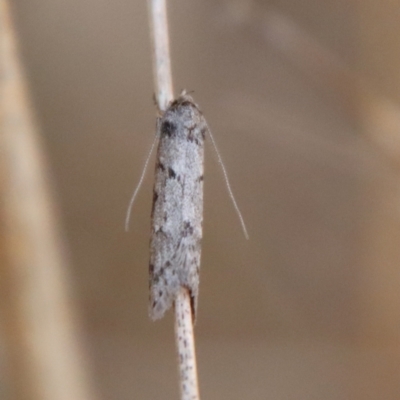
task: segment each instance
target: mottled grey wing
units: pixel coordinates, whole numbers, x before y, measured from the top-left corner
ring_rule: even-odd
[[[152,226],[150,250],[150,301],[149,310],[151,319],[159,319],[164,315],[165,311],[170,308],[180,287],[180,282],[178,273],[178,266],[174,260],[179,243],[180,219],[180,211],[182,208],[182,197],[178,193],[183,191],[172,181],[168,177],[168,170],[171,166],[169,160],[164,160],[156,165],[156,170],[154,190],[154,196],[152,216]],[[165,145],[161,140],[159,148],[162,150]]]
[[[175,299],[180,287],[185,287],[189,290],[192,300],[192,311],[195,316],[198,292],[202,229],[203,185],[204,140],[206,129],[206,124],[200,112],[189,96],[183,96],[174,101],[159,122],[160,143],[158,149],[155,180],[152,219],[152,231],[150,265],[150,315],[152,319],[161,318],[170,307]]]

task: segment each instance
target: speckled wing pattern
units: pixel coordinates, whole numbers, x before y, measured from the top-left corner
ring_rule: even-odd
[[[184,94],[170,104],[158,122],[159,145],[157,155],[152,216],[151,242],[150,249],[150,305],[149,309],[150,317],[155,320],[161,318],[173,303],[181,287],[186,287],[190,291],[193,318],[196,314],[198,293],[202,230],[203,204],[204,139],[208,130],[206,122],[201,112],[190,95]]]

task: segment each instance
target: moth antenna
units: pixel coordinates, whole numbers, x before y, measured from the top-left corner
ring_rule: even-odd
[[[212,144],[217,156],[218,161],[222,169],[222,170],[227,188],[234,207],[240,221],[244,235],[247,240],[249,240],[249,237],[247,229],[245,224],[244,219],[238,206],[236,201],[229,181],[227,172],[224,165],[223,161],[213,136],[207,124],[208,131],[211,139]]]
[[[128,232],[129,228],[129,224],[130,220],[132,207],[134,203],[136,197],[143,182],[148,165],[151,156],[158,138],[157,134],[153,141],[149,152],[145,162],[139,182],[136,187],[131,198],[129,203],[125,220],[125,231]]]

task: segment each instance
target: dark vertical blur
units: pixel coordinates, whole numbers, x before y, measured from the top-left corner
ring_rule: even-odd
[[[169,8],[174,88],[193,90],[214,134],[251,236],[249,243],[244,239],[211,147],[206,154],[204,241],[198,319],[196,330],[201,392],[204,399],[396,400],[400,391],[398,342],[400,338],[400,123],[400,4],[392,1],[242,0],[169,0]],[[147,317],[147,270],[153,167],[149,171],[133,210],[130,233],[124,233],[124,218],[129,198],[139,176],[154,134],[155,118],[146,1],[88,1],[13,0],[13,4],[38,120],[41,126],[63,216],[63,227],[70,254],[76,297],[84,324],[85,342],[91,356],[92,376],[102,399],[176,399],[178,390],[171,316],[152,324]]]

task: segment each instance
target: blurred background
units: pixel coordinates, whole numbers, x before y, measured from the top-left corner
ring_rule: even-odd
[[[217,142],[251,238],[246,242],[209,142],[206,151],[204,234],[198,319],[195,330],[201,395],[203,399],[368,400],[394,400],[399,398],[400,338],[400,57],[400,3],[391,1],[251,0],[169,0],[168,7],[174,86],[177,94],[184,88],[191,90],[204,113]],[[129,233],[124,232],[124,220],[129,199],[139,178],[155,132],[151,51],[146,1],[13,0],[11,7],[32,102],[55,196],[68,266],[68,281],[89,378],[97,399],[178,399],[177,373],[172,314],[153,324],[147,315],[150,218],[154,167],[150,167],[133,209]],[[4,339],[0,351],[1,362],[0,393],[7,399],[8,373],[7,350],[10,343]]]

